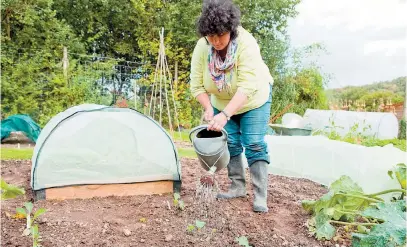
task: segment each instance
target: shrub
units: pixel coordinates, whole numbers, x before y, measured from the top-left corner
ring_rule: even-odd
[[[400,121],[400,125],[398,138],[404,140],[406,140],[406,121],[405,119],[401,119]]]

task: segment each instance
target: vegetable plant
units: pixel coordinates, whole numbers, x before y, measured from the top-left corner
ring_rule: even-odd
[[[41,215],[46,212],[46,209],[44,208],[39,208],[38,210],[34,211],[33,210],[33,205],[31,202],[27,202],[24,204],[24,208],[20,207],[16,209],[16,212],[21,215],[23,215],[26,219],[26,228],[22,234],[27,236],[31,233],[31,229],[35,220]]]
[[[368,136],[364,134],[367,130],[371,130],[371,126],[365,124],[365,121],[361,126],[357,123],[352,126],[351,127],[346,135],[342,136],[339,134],[339,130],[345,128],[335,125],[334,121],[330,117],[329,121],[331,126],[326,126],[322,129],[319,129],[312,132],[312,135],[322,135],[327,137],[332,140],[342,141],[350,143],[355,144],[361,145],[369,147],[376,146],[384,146],[389,144],[393,144],[397,148],[403,151],[407,151],[406,146],[406,139],[391,139],[381,140],[374,136]],[[360,126],[362,130],[358,132]]]
[[[1,200],[13,199],[14,198],[18,196],[26,194],[24,188],[8,184],[6,181],[1,178],[1,183],[0,187],[1,191]]]
[[[372,194],[368,194],[364,193],[361,187],[348,176],[342,176],[330,185],[329,192],[316,201],[306,200],[302,201],[303,208],[312,215],[311,219],[307,222],[310,232],[314,234],[318,240],[326,239],[330,241],[336,234],[336,230],[335,226],[344,226],[345,230],[351,231],[353,246],[357,247],[378,246],[376,247],[399,246],[404,246],[406,242],[406,204],[404,200],[406,180],[405,171],[407,167],[403,164],[398,164],[388,173],[391,178],[394,174],[398,181],[401,188],[396,188]],[[385,202],[380,196],[389,193],[400,193],[400,197],[394,198],[390,201]]]
[[[188,232],[192,232],[193,231],[197,228],[199,230],[203,228],[206,224],[207,223],[202,221],[196,220],[195,221],[195,225],[191,224],[188,225],[187,230]]]
[[[249,245],[249,242],[246,236],[239,236],[241,237],[237,237],[236,240],[240,246],[248,247],[252,247],[253,246]]]
[[[391,202],[381,202],[371,206],[362,212],[360,216],[372,219],[376,219],[378,223],[374,224],[371,229],[367,229],[359,233],[352,233],[353,246],[357,247],[378,246],[405,246],[406,242],[406,205],[404,199]]]
[[[402,189],[406,189],[406,176],[407,168],[405,164],[401,163],[398,163],[393,169],[388,171],[388,175],[393,179],[394,179],[393,174],[398,181],[402,188]],[[406,195],[403,192],[400,198],[401,199]]]
[[[31,231],[33,242],[33,247],[39,247],[42,246],[38,243],[41,241],[41,237],[39,233],[38,226],[37,224],[36,224],[32,226]]]
[[[174,193],[174,195],[173,202],[175,207],[181,210],[184,210],[185,206],[184,208],[184,203],[181,199],[180,201],[180,194],[178,193]]]

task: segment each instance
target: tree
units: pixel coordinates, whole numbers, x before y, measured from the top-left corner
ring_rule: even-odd
[[[28,1],[4,1],[2,8],[2,40],[3,44],[2,77],[2,112],[6,114],[27,113],[42,124],[46,123],[50,117],[72,105],[84,102],[114,104],[116,95],[127,99],[133,95],[134,85],[132,81],[136,78],[139,88],[137,97],[148,95],[153,80],[159,44],[159,32],[163,27],[165,31],[165,43],[169,69],[175,75],[175,64],[178,65],[175,100],[180,111],[180,122],[187,126],[190,121],[194,124],[199,122],[200,107],[197,101],[192,98],[188,89],[190,62],[193,50],[198,39],[195,24],[201,10],[202,0],[130,0],[78,0],[74,1],[50,0],[38,0]],[[285,30],[288,18],[293,17],[297,14],[295,7],[300,0],[252,1],[235,0],[242,12],[242,25],[256,37],[261,48],[262,55],[276,80],[275,99],[287,99],[278,83],[288,81],[297,86],[313,85],[319,81],[315,71],[309,70],[302,73],[287,73],[289,41]],[[68,47],[70,62],[67,78],[63,73],[61,63],[63,47]],[[297,101],[301,98],[312,100],[311,96],[304,91],[292,99]],[[121,73],[118,67],[128,69],[132,73]],[[83,54],[88,56],[85,61]]]
[[[292,103],[292,107],[287,111],[302,115],[303,115],[308,108],[315,109],[327,109],[328,106],[325,91],[326,84],[329,79],[328,75],[323,74],[320,68],[316,62],[312,60],[305,64],[305,60],[317,56],[322,52],[326,52],[324,46],[320,44],[314,44],[298,49],[289,50],[287,56],[290,62],[283,67],[282,73],[276,75],[273,90],[272,116],[275,116]]]
[[[55,114],[60,108],[57,101],[64,101],[61,94],[66,84],[62,74],[62,68],[60,60],[64,45],[68,47],[74,52],[79,52],[83,51],[83,46],[77,39],[68,25],[55,17],[55,11],[51,10],[52,0],[42,0],[28,1],[17,0],[15,1],[6,1],[2,7],[2,15],[6,16],[2,22],[2,27],[1,38],[3,46],[2,53],[2,90],[1,94],[2,98],[2,112],[5,116],[18,113],[24,113],[29,114],[36,120],[42,123],[46,120],[47,111]]]
[[[360,86],[348,86],[343,88],[326,90],[329,101],[336,102],[345,101],[360,102],[364,102],[366,105],[366,110],[369,111],[377,110],[378,105],[382,99],[386,104],[386,101],[391,101],[391,103],[400,103],[404,101],[405,93],[405,83],[406,77],[400,77],[393,80],[373,83],[371,84]]]

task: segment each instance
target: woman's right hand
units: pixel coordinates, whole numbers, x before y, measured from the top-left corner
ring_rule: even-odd
[[[209,107],[205,110],[204,115],[204,120],[207,122],[209,122],[213,120],[214,116],[214,111],[212,107]]]

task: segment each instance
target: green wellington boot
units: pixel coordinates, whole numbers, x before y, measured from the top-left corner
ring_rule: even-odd
[[[250,166],[251,177],[253,188],[254,198],[253,207],[253,211],[258,212],[268,212],[267,202],[268,176],[268,168],[267,170],[268,163],[264,161],[257,161]]]
[[[244,164],[243,166],[242,154],[230,158],[230,161],[227,167],[228,171],[228,174],[229,180],[230,178],[232,182],[227,193],[218,193],[217,198],[227,199],[239,197],[245,197],[246,195],[245,171]]]

